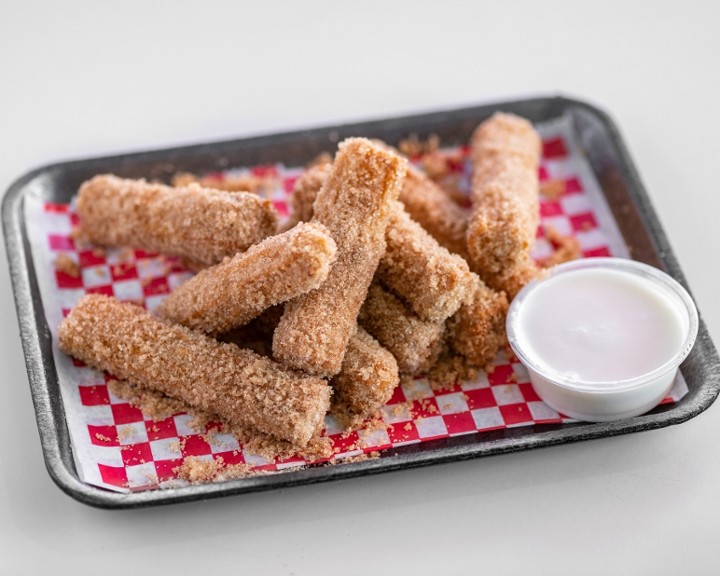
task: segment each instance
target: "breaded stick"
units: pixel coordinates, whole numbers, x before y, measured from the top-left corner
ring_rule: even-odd
[[[396,359],[400,372],[413,375],[418,374],[430,367],[437,359],[442,347],[444,324],[422,321],[396,297],[377,283],[373,283],[370,287],[366,300],[360,312],[359,319],[360,325],[379,341]]]
[[[401,203],[394,201],[386,231],[386,250],[379,264],[377,275],[393,292],[402,297],[420,318],[433,322],[442,322],[456,312],[462,303],[469,300],[473,287],[469,269],[465,259],[450,253],[443,247],[406,213]],[[306,221],[313,216],[313,202],[329,171],[329,165],[318,165],[308,170],[298,179],[293,194],[294,213],[300,221]]]
[[[300,222],[309,222],[312,218],[314,213],[313,206],[318,193],[330,173],[332,163],[320,163],[309,168],[299,176],[293,187],[291,199],[292,211],[289,219],[285,226],[288,229]]]
[[[527,268],[529,255],[536,233],[539,221],[539,191],[538,172],[541,150],[541,139],[529,121],[514,115],[498,113],[481,124],[474,133],[471,144],[474,167],[472,187],[473,210],[466,233],[467,245],[474,268],[488,285],[497,290],[506,290],[513,294],[507,279],[517,279],[518,275],[508,271],[524,260],[523,266]]]
[[[112,175],[99,175],[86,182],[80,187],[77,206],[82,232],[91,242],[105,246],[128,246],[183,257],[208,265],[220,262],[224,257],[235,255],[277,231],[277,215],[270,202],[246,192],[225,193],[192,185],[185,188],[173,188],[140,180],[123,179]]]
[[[100,295],[86,295],[60,324],[59,337],[61,350],[97,369],[107,371],[119,378],[141,387],[155,390],[217,415],[231,423],[265,433],[300,446],[306,445],[311,438],[321,432],[331,393],[329,386],[321,379],[297,374],[278,365],[271,360],[231,344],[222,343],[178,325],[171,325],[153,317],[140,307]]]
[[[329,176],[315,200],[313,222],[323,223],[329,230],[338,247],[337,258],[326,281],[316,290],[292,300],[285,305],[285,312],[274,335],[273,350],[274,357],[289,366],[319,375],[332,376],[339,372],[348,342],[355,330],[357,315],[385,247],[385,231],[389,215],[390,203],[396,199],[406,171],[406,162],[398,156],[375,145],[366,139],[352,138],[341,143]]]
[[[486,286],[477,276],[473,274],[475,282],[472,302],[463,306],[446,324],[448,341],[452,349],[462,355],[474,366],[483,367],[493,360],[499,349],[506,342],[505,327],[505,321],[508,305],[507,298],[503,292],[496,292]]]
[[[426,175],[415,167],[410,167],[399,198],[409,215],[425,229],[438,243],[446,248],[451,252],[459,255],[468,260],[468,254],[466,245],[467,213],[459,206],[434,182]]]
[[[169,294],[158,310],[160,316],[173,322],[211,334],[218,334],[247,323],[269,307],[289,300],[319,287],[327,277],[336,252],[336,245],[325,227],[319,224],[305,223],[285,233],[268,238],[244,252],[202,271]]]
[[[276,179],[265,177],[261,177],[249,174],[222,178],[223,179],[206,176],[200,177],[191,173],[181,172],[174,175],[172,179],[172,185],[175,187],[186,187],[192,184],[197,184],[204,188],[207,188],[229,192],[245,192],[260,193],[274,186]]]
[[[387,248],[378,268],[377,277],[396,294],[400,296],[421,319],[432,322],[442,322],[456,312],[464,302],[470,302],[473,288],[472,276],[467,263],[462,257],[451,253],[443,247],[406,213],[401,203],[396,202],[393,206],[386,233]]]
[[[330,381],[335,393],[335,400],[349,410],[354,416],[365,417],[371,416],[391,398],[394,390],[399,383],[398,365],[393,355],[362,328],[358,327],[356,334],[350,340],[342,364],[341,371]]]

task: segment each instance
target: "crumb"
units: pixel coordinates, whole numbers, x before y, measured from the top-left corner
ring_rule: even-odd
[[[113,439],[104,435],[100,433],[95,433],[94,435],[96,439],[100,440],[101,442],[105,442],[110,443],[108,442],[113,442]],[[116,438],[116,441],[120,439]]]
[[[540,193],[547,199],[553,202],[559,200],[565,191],[565,183],[561,180],[547,180],[540,183]]]
[[[478,367],[471,365],[466,358],[460,355],[455,355],[446,351],[441,356],[437,362],[432,366],[427,375],[428,380],[433,390],[439,391],[451,389],[461,381],[472,380],[476,379],[479,371]]]
[[[400,141],[398,148],[402,154],[411,158],[419,157],[419,156],[437,151],[440,144],[440,139],[436,134],[432,134],[424,141],[420,139],[417,134],[410,134],[408,137]]]
[[[545,236],[553,247],[553,253],[549,256],[541,261],[540,265],[546,268],[566,262],[580,258],[582,255],[582,250],[579,241],[574,237],[561,235],[553,226],[545,226]]]
[[[71,259],[69,255],[65,253],[60,253],[57,257],[54,262],[55,269],[73,278],[79,278],[81,274],[80,267],[75,261]]]

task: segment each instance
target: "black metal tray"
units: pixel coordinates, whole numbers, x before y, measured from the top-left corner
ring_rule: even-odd
[[[345,137],[359,135],[395,142],[413,132],[422,138],[436,133],[444,144],[464,144],[477,124],[498,109],[513,112],[539,123],[566,114],[571,115],[578,139],[604,192],[632,257],[663,269],[688,288],[681,271],[615,125],[605,113],[586,103],[561,97],[544,97],[518,101],[502,102],[470,108],[170,149],[60,163],[36,169],[14,183],[3,198],[2,219],[24,353],[45,460],[52,479],[69,495],[85,503],[103,508],[127,508],[194,500],[360,476],[659,428],[684,422],[708,408],[720,392],[720,360],[702,318],[696,346],[681,368],[690,392],[677,404],[664,405],[643,416],[609,423],[578,423],[528,426],[466,435],[401,447],[387,452],[379,459],[320,467],[217,483],[131,493],[115,493],[83,483],[76,474],[52,351],[50,330],[46,322],[24,222],[23,201],[29,193],[51,202],[68,202],[82,181],[98,173],[111,172],[121,176],[166,180],[177,171],[208,172],[232,166],[249,166],[282,161],[286,165],[302,165],[323,151],[330,151]]]

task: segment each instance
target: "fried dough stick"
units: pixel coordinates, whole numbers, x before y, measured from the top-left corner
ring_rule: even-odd
[[[496,292],[486,286],[474,273],[474,289],[471,303],[463,305],[457,313],[446,322],[447,339],[452,349],[463,356],[474,366],[483,367],[493,360],[499,349],[506,342],[505,322],[508,306],[507,298],[503,292]]]
[[[265,433],[300,446],[306,445],[311,438],[321,432],[332,392],[324,380],[299,374],[279,366],[271,360],[231,344],[219,342],[181,326],[168,324],[152,316],[140,307],[101,295],[86,295],[60,324],[59,337],[61,350],[97,369],[106,371],[137,386],[157,391],[219,416],[231,423]]]
[[[343,405],[354,415],[362,417],[369,417],[388,402],[399,382],[398,365],[392,354],[362,328],[358,326],[356,334],[350,339],[342,364],[341,370],[331,381],[337,403]]]
[[[377,275],[387,287],[402,298],[421,319],[433,322],[441,322],[454,314],[464,302],[469,302],[473,286],[468,264],[462,257],[451,253],[439,243],[409,216],[400,202],[394,202],[386,231],[386,250],[378,266]],[[293,193],[294,213],[298,221],[306,221],[312,217],[314,200],[328,173],[327,165],[318,165],[309,169],[297,180]]]
[[[379,341],[396,359],[400,372],[413,375],[421,373],[435,362],[441,350],[445,324],[422,321],[396,297],[377,283],[373,283],[370,287],[366,300],[360,312],[359,319],[360,325]]]
[[[82,233],[93,243],[104,246],[128,246],[187,258],[207,266],[218,263],[225,257],[246,250],[252,245],[275,233],[277,229],[277,215],[270,201],[246,192],[227,193],[191,185],[184,188],[174,188],[141,180],[122,179],[112,175],[98,175],[80,186],[77,207]]]
[[[296,297],[319,287],[327,277],[336,252],[336,245],[324,225],[307,223],[300,225],[285,233],[270,237],[251,247],[246,251],[202,271],[170,293],[158,310],[160,316],[173,322],[211,334],[218,334],[245,324],[262,313],[265,309]]]
[[[362,138],[351,138],[341,143],[329,176],[315,200],[313,222],[324,224],[337,244],[337,258],[326,281],[316,290],[288,302],[279,325],[274,333],[273,346],[274,357],[288,366],[318,375],[333,376],[339,372],[349,339],[355,331],[357,315],[380,259],[385,250],[385,234],[391,203],[397,198],[406,170],[406,161]]]
[[[512,298],[524,281],[531,277],[533,266],[530,253],[539,222],[539,192],[538,173],[541,151],[541,139],[528,120],[509,114],[497,113],[477,128],[471,140],[471,152],[474,165],[472,187],[473,211],[468,223],[466,238],[473,268],[491,288],[506,291]]]

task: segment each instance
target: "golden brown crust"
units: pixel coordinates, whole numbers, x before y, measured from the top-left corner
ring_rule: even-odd
[[[123,179],[112,175],[99,175],[84,183],[80,188],[77,205],[83,234],[93,243],[103,246],[128,246],[187,258],[210,265],[244,250],[277,231],[277,215],[270,202],[247,192],[225,193],[193,185],[183,188],[173,188],[140,180]]]
[[[157,310],[160,316],[173,322],[211,334],[218,334],[247,323],[266,309],[319,287],[327,277],[336,252],[336,245],[325,227],[319,224],[305,223],[285,233],[268,238],[244,252],[204,270],[174,290]]]
[[[388,349],[395,358],[401,372],[409,374],[419,374],[435,362],[441,350],[445,324],[423,321],[412,312],[396,297],[377,283],[373,283],[368,291],[367,298],[360,312],[359,321],[360,325],[379,341],[381,345]]]
[[[443,247],[406,213],[401,203],[394,202],[386,233],[387,248],[378,268],[377,277],[396,294],[400,296],[421,319],[432,322],[442,322],[455,313],[463,303],[470,301],[474,286],[471,273],[465,260]]]
[[[272,189],[276,184],[275,178],[261,177],[250,174],[229,177],[219,178],[208,176],[201,177],[191,173],[184,172],[173,175],[172,184],[175,187],[186,187],[192,184],[196,184],[202,187],[229,192],[248,192],[260,194]]]
[[[301,222],[309,222],[312,218],[314,213],[313,206],[318,193],[328,176],[332,167],[332,163],[321,163],[308,168],[297,180],[294,185],[291,198],[292,211],[289,219],[285,226],[289,229]]]
[[[86,295],[61,323],[59,333],[60,349],[97,369],[107,371],[138,386],[152,389],[186,402],[202,410],[217,414],[230,422],[265,433],[301,446],[322,431],[325,414],[329,408],[331,390],[323,380],[298,374],[279,366],[269,359],[227,343],[221,343],[181,326],[168,324],[151,316],[140,307],[100,295]]]
[[[350,340],[343,361],[341,371],[330,381],[335,392],[334,401],[343,405],[343,409],[360,418],[370,417],[390,399],[399,382],[398,366],[394,356],[362,328],[358,327],[356,334]]]
[[[494,291],[487,287],[475,274],[475,286],[472,303],[463,306],[447,323],[448,342],[453,350],[461,354],[474,366],[483,367],[493,360],[499,349],[506,341],[505,322],[508,306],[508,302],[504,293]]]
[[[400,193],[400,199],[409,215],[443,246],[453,253],[461,256],[467,260],[468,256],[466,244],[467,213],[459,206],[434,182],[427,176],[417,169],[410,167],[403,187]]]
[[[286,365],[314,374],[330,376],[339,373],[348,341],[355,331],[357,315],[385,247],[385,234],[391,202],[396,199],[405,174],[405,161],[396,155],[372,144],[368,139],[354,138],[341,143],[330,174],[315,201],[313,221],[325,224],[338,247],[337,259],[326,281],[316,290],[292,300],[285,305],[285,312],[275,333],[273,343],[273,355]]]
[[[473,211],[469,221],[466,235],[467,245],[474,269],[488,285],[497,290],[510,290],[509,286],[504,283],[506,279],[519,279],[520,275],[507,272],[521,260],[528,257],[535,237],[539,220],[539,194],[538,171],[542,143],[537,133],[527,120],[513,115],[498,113],[480,125],[472,137],[471,150],[474,167],[472,187]]]

